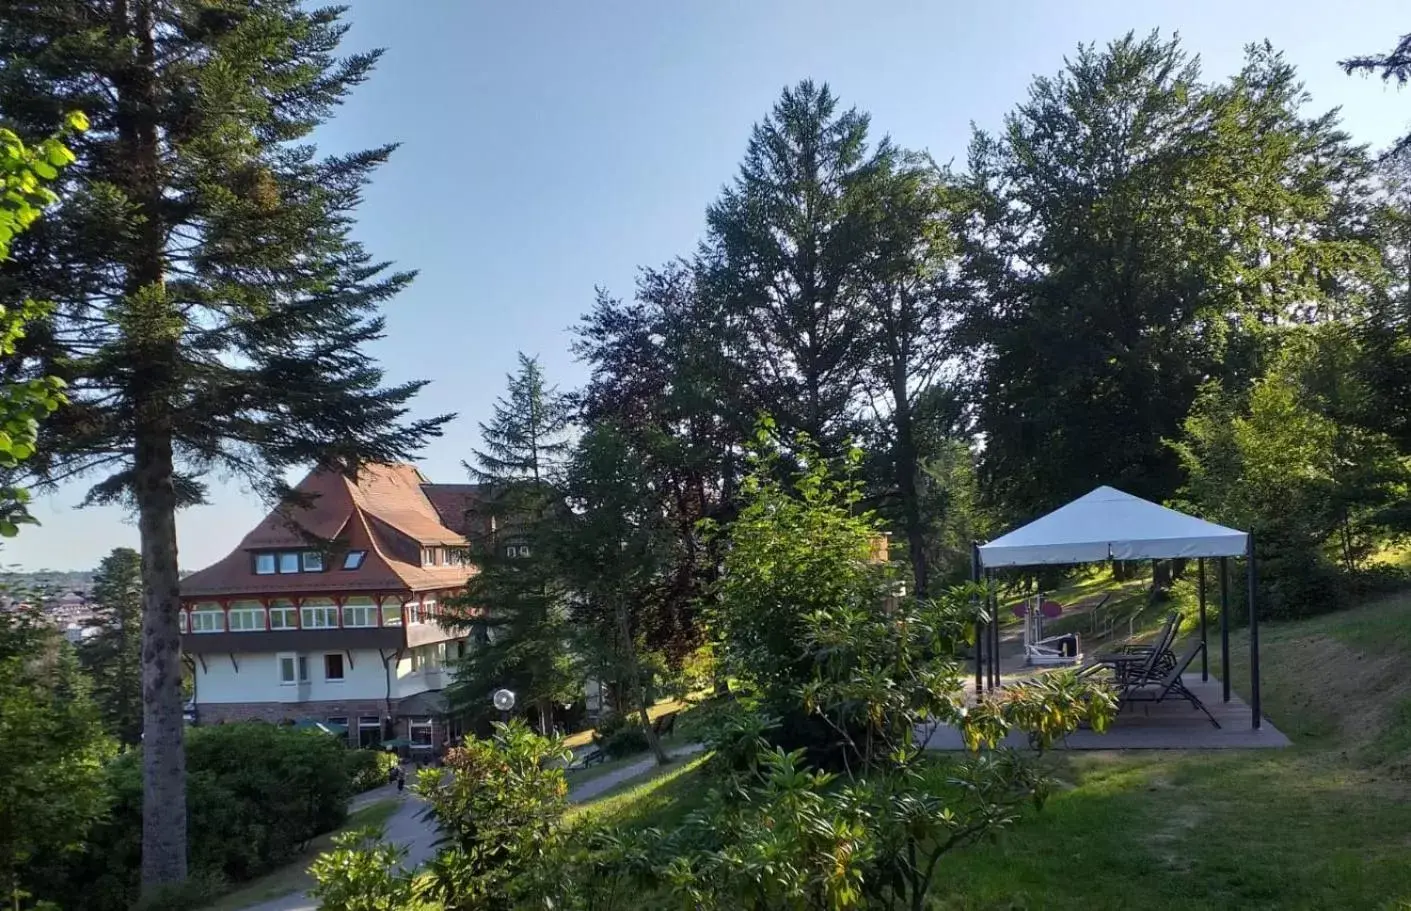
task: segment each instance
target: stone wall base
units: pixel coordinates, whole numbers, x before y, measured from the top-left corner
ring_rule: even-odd
[[[391,702],[392,714],[389,722],[386,700],[352,700],[258,703],[198,704],[196,708],[196,724],[200,726],[253,721],[260,721],[273,724],[292,723],[308,719],[327,722],[336,718],[345,720],[349,728],[349,740],[352,745],[359,745],[359,717],[375,716],[382,722],[382,731],[378,739],[410,738],[410,719],[398,715],[398,699]],[[432,718],[432,752],[439,753],[443,742],[447,739],[448,729],[445,719]]]

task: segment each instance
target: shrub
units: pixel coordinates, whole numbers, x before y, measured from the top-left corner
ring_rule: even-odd
[[[187,732],[188,859],[192,874],[239,883],[285,863],[317,835],[335,829],[345,820],[348,788],[346,749],[334,737],[263,724],[233,724],[196,728]],[[141,753],[133,749],[109,763],[104,772],[112,806],[106,819],[93,829],[81,855],[55,861],[45,877],[47,889],[38,897],[54,900],[64,907],[117,911],[131,907],[139,887],[142,805]]]
[[[649,749],[647,734],[642,725],[633,723],[618,727],[606,736],[600,730],[594,733],[594,743],[611,758],[615,759],[642,753]]]
[[[559,822],[566,806],[567,786],[563,766],[572,755],[557,738],[546,738],[530,730],[521,720],[496,724],[492,739],[473,739],[445,754],[449,777],[440,769],[422,769],[414,790],[430,804],[429,814],[441,832],[444,849],[425,869],[428,884],[424,896],[443,902],[447,908],[498,908],[510,906],[511,892],[518,878],[539,866],[558,844]]]
[[[359,749],[346,751],[347,775],[352,793],[361,793],[389,783],[389,771],[397,766],[398,760],[395,754],[386,751]]]

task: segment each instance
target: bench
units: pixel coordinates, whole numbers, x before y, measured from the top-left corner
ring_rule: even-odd
[[[567,768],[569,771],[584,769],[594,764],[606,761],[608,754],[597,746],[591,746],[574,758]]]

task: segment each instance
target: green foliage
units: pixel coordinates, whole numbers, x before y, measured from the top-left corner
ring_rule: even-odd
[[[22,895],[44,896],[47,884],[43,871],[56,858],[67,858],[82,850],[94,826],[107,809],[108,795],[103,786],[103,763],[113,755],[113,744],[103,733],[100,719],[70,648],[37,615],[15,610],[0,612],[0,770],[0,885],[5,903],[17,906]]]
[[[47,185],[58,177],[58,170],[74,163],[74,154],[57,138],[52,136],[28,147],[14,131],[0,128],[0,260],[9,260],[12,241],[34,224],[44,210],[58,201],[58,195]],[[13,469],[34,454],[40,421],[66,402],[63,380],[51,375],[0,383],[0,469]],[[0,358],[12,358],[25,336],[26,327],[46,317],[52,309],[48,304],[25,300],[0,305]],[[20,524],[33,521],[25,508],[29,495],[23,488],[8,486],[0,488],[0,536],[15,536]],[[67,119],[68,130],[76,133],[88,128],[83,114],[73,113]]]
[[[320,911],[431,911],[432,906],[417,900],[415,881],[399,869],[406,856],[406,848],[384,843],[382,829],[364,828],[335,836],[333,850],[320,855],[310,867],[309,872],[316,882],[310,894],[319,901]]]
[[[129,548],[115,548],[102,562],[94,578],[93,599],[102,611],[98,616],[99,634],[79,645],[78,656],[93,682],[94,697],[101,710],[108,729],[125,745],[135,745],[140,741],[143,722],[141,652],[141,621],[143,597],[140,554]]]
[[[1297,616],[1329,609],[1339,603],[1334,563],[1349,573],[1360,569],[1386,535],[1404,528],[1402,514],[1411,479],[1411,471],[1389,438],[1340,419],[1367,394],[1352,368],[1360,358],[1355,336],[1337,323],[1286,331],[1268,370],[1241,399],[1212,383],[1202,393],[1186,422],[1184,438],[1174,446],[1188,477],[1180,496],[1200,513],[1255,533],[1266,595],[1262,608],[1269,616]]]
[[[614,714],[607,716],[606,722],[600,722],[594,732],[593,742],[611,758],[620,758],[645,752],[650,746],[645,728],[638,722]]]
[[[862,453],[850,450],[842,476],[834,476],[824,456],[804,437],[796,441],[797,457],[804,469],[789,484],[778,479],[783,453],[771,440],[772,423],[763,423],[751,454],[751,471],[741,484],[745,505],[728,530],[730,544],[718,590],[713,625],[720,654],[728,673],[758,688],[769,706],[793,704],[797,686],[811,675],[812,663],[801,645],[810,618],[820,611],[845,606],[869,610],[888,593],[891,580],[888,568],[870,561],[877,532],[870,513],[853,514],[863,495],[856,471]]]
[[[542,737],[516,721],[496,725],[493,739],[472,739],[447,754],[445,761],[449,776],[439,769],[422,769],[414,791],[429,803],[428,815],[437,825],[443,850],[427,867],[425,894],[450,910],[506,907],[521,875],[543,862],[558,841],[558,821],[566,806],[567,786],[563,766],[572,754],[556,739]]]
[[[1106,483],[1158,502],[1172,496],[1182,481],[1181,465],[1162,441],[1176,437],[1203,382],[1213,377],[1240,391],[1258,375],[1265,325],[1351,315],[1362,308],[1358,291],[1374,271],[1375,254],[1359,227],[1371,189],[1368,158],[1338,128],[1335,113],[1312,115],[1292,67],[1267,46],[1250,47],[1244,69],[1226,84],[1203,83],[1196,63],[1175,38],[1128,35],[1100,48],[1086,44],[1057,76],[1038,78],[999,136],[977,134],[972,144],[969,184],[976,216],[966,222],[966,270],[978,290],[960,336],[981,372],[977,431],[983,433],[982,484],[989,501],[1013,520],[1029,518]]]
[[[246,723],[194,728],[186,739],[189,860],[192,870],[236,884],[286,864],[316,836],[343,824],[349,792],[346,749],[332,737],[266,724]],[[89,832],[82,855],[46,866],[44,886],[33,890],[37,895],[58,901],[63,907],[82,907],[100,911],[123,911],[137,898],[140,863],[143,786],[139,750],[125,753],[104,767],[104,791],[111,805],[107,816]]]
[[[389,772],[398,765],[398,757],[393,753],[381,750],[360,749],[347,751],[345,759],[350,788],[353,793],[360,793],[387,784],[389,780]]]
[[[464,610],[476,642],[461,664],[449,695],[460,713],[478,719],[491,716],[491,694],[502,687],[514,690],[523,705],[538,709],[542,730],[549,730],[554,706],[576,700],[582,677],[568,648],[567,595],[548,555],[560,509],[554,497],[567,447],[568,410],[565,397],[547,384],[536,360],[520,354],[520,371],[508,378],[508,392],[496,402],[492,422],[481,425],[483,446],[467,469],[485,485],[486,494],[479,527],[472,530],[470,556],[479,570],[454,604]]]

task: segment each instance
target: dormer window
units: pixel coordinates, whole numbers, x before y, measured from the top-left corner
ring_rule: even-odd
[[[254,572],[258,575],[312,573],[322,572],[324,568],[323,554],[317,551],[279,551],[275,552],[260,552],[253,555]]]
[[[350,550],[344,557],[342,568],[345,570],[355,570],[360,568],[364,561],[366,556],[366,551],[362,550]]]

